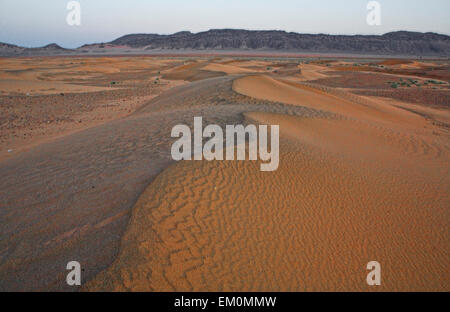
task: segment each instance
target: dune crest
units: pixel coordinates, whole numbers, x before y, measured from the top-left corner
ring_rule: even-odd
[[[79,261],[82,265],[83,290],[216,291],[389,291],[393,290],[448,291],[448,209],[450,201],[448,84],[442,82],[449,76],[445,63],[421,61],[425,65],[420,79],[410,76],[418,71],[392,61],[382,65],[361,58],[359,65],[347,59],[292,59],[275,55],[270,58],[229,56],[223,57],[207,56],[0,59],[0,87],[13,78],[22,81],[23,90],[1,90],[3,118],[1,135],[0,168],[3,177],[0,181],[0,291],[74,291],[65,281],[67,259]],[[259,161],[183,161],[175,164],[170,149],[175,139],[169,134],[175,125],[186,125],[192,130],[194,118],[200,116],[205,124],[220,126],[247,124],[280,125],[280,160],[277,172],[261,172]],[[379,261],[382,271],[382,287],[370,288],[366,283],[368,261]],[[56,88],[49,94],[41,94],[43,85]],[[25,93],[25,86],[32,87],[30,95]]]
[[[449,200],[446,191],[450,184],[449,176],[441,176],[450,152],[444,140],[438,140],[426,135],[387,127],[386,123],[356,119],[355,115],[350,118],[311,118],[261,112],[244,113],[248,123],[279,124],[281,133],[281,157],[278,172],[260,173],[257,162],[180,162],[170,167],[157,177],[141,196],[135,207],[128,229],[122,240],[121,252],[111,267],[100,274],[86,286],[85,290],[145,291],[423,291],[448,289],[448,258],[446,254],[448,221],[446,217]],[[366,263],[379,260],[383,269],[383,285],[374,289],[366,285]],[[276,92],[277,100],[293,98],[298,103],[321,97],[308,91],[295,89],[290,93]],[[322,109],[332,103],[320,98]],[[272,78],[262,78],[262,84],[274,82]],[[347,108],[355,103],[338,102]],[[291,88],[280,83],[285,92]]]

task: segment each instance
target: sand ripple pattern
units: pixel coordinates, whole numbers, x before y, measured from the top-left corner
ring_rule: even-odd
[[[158,176],[140,197],[133,211],[129,226],[122,240],[120,253],[110,268],[102,272],[86,286],[84,290],[147,291],[411,291],[449,290],[448,228],[449,224],[448,208],[450,203],[448,192],[450,186],[448,137],[434,135],[420,116],[338,91],[315,90],[313,85],[294,86],[286,82],[250,76],[249,84],[233,89],[248,95],[260,94],[257,87],[275,88],[279,91],[265,90],[272,102],[252,103],[244,113],[247,122],[280,125],[282,139],[280,167],[275,173],[260,173],[258,162],[181,162],[171,166]],[[383,285],[378,288],[369,288],[366,283],[366,264],[374,259],[382,263]],[[274,103],[274,94],[279,94],[279,101]],[[259,101],[268,101],[261,95]]]
[[[129,220],[131,209],[140,195],[156,176],[173,162],[170,155],[170,147],[173,141],[170,135],[172,127],[178,124],[193,124],[193,116],[204,116],[204,123],[229,124],[244,122],[243,113],[249,111],[270,111],[308,117],[335,118],[331,114],[312,109],[258,100],[237,94],[232,91],[233,77],[222,77],[190,83],[188,87],[178,87],[151,101],[148,105],[129,117],[86,130],[38,147],[13,159],[0,164],[0,291],[55,290],[74,290],[65,283],[66,265],[69,261],[78,260],[84,268],[83,280],[89,280],[99,272],[107,268],[117,256],[121,239]]]

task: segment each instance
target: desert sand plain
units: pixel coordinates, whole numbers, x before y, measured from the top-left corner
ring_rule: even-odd
[[[80,261],[84,291],[449,291],[450,153],[450,69],[448,60],[402,60],[302,57],[172,57],[114,57],[0,58],[0,290],[37,291],[57,290],[66,291],[81,290],[66,285],[66,264],[70,261]],[[225,125],[246,123],[280,125],[280,166],[276,172],[260,172],[258,161],[173,161],[170,154],[172,127],[178,124],[192,125],[194,116],[202,116],[205,124]],[[382,286],[369,287],[366,283],[368,261],[379,261],[382,267]]]

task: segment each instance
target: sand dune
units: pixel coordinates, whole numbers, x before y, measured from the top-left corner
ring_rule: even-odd
[[[445,193],[450,181],[448,176],[443,180],[439,171],[444,168],[448,154],[433,157],[434,166],[411,161],[411,155],[406,151],[397,157],[388,142],[370,141],[365,131],[350,134],[353,146],[346,146],[344,137],[349,129],[345,121],[330,121],[264,113],[247,113],[247,118],[267,124],[279,124],[282,130],[281,167],[275,173],[262,173],[255,162],[185,162],[172,166],[157,177],[141,196],[133,211],[129,227],[122,241],[121,252],[112,266],[89,283],[85,290],[146,291],[371,291],[365,283],[365,263],[378,258],[383,263],[384,273],[383,286],[377,290],[391,291],[438,290],[448,288],[445,221],[448,199]],[[331,123],[326,127],[321,129],[323,123]],[[340,135],[342,140],[335,142]]]
[[[324,69],[323,67],[315,65],[307,64],[303,64],[300,66],[301,70],[301,80],[306,81],[310,81],[328,77],[328,76],[323,73]]]
[[[217,72],[223,72],[227,74],[236,74],[249,73],[257,71],[262,71],[260,70],[253,70],[239,66],[237,66],[226,64],[227,65],[216,63],[211,63],[202,68],[205,70]]]
[[[169,70],[163,73],[163,77],[174,80],[196,81],[211,78],[223,76],[226,74],[221,71],[209,71],[204,69],[205,66],[207,66],[207,62],[203,61],[199,61],[197,62],[191,62],[187,64]]]
[[[27,58],[23,59],[0,59],[0,92],[3,94],[24,94],[28,93],[32,95],[48,94],[92,92],[110,90],[106,87],[95,86],[95,82],[91,82],[92,85],[86,85],[86,80],[94,80],[98,78],[104,79],[106,75],[121,74],[152,69],[156,70],[168,65],[175,64],[179,61],[174,60],[135,58],[79,58],[31,59]]]
[[[120,118],[39,145],[0,163],[0,290],[74,290],[65,284],[66,262],[75,259],[83,264],[83,291],[446,291],[450,290],[448,248],[450,170],[448,165],[450,157],[449,134],[445,125],[449,112],[380,98],[359,96],[341,89],[322,86],[309,81],[327,75],[325,66],[302,64],[300,75],[296,64],[287,60],[277,61],[196,58],[183,61],[136,57],[51,60],[46,66],[35,60],[0,60],[13,70],[0,70],[0,80],[17,79],[30,83],[61,84],[61,88],[77,84],[65,80],[68,74],[90,81],[82,87],[102,88],[118,77],[125,88],[139,81],[144,89],[170,79],[181,85],[161,94]],[[247,123],[280,125],[280,168],[274,172],[261,172],[258,161],[187,161],[175,163],[170,156],[171,127],[180,124],[192,125],[194,116],[202,116],[205,124],[229,125]],[[382,264],[382,286],[373,289],[366,284],[366,264],[374,259]],[[87,102],[93,93],[76,94]],[[24,95],[25,105],[18,108],[30,111]],[[443,124],[436,124],[433,116],[439,117]],[[13,114],[20,114],[11,103]],[[140,89],[131,89],[126,96]]]
[[[127,226],[131,210],[138,196],[155,177],[173,161],[170,155],[171,138],[170,133],[173,126],[179,124],[192,124],[194,116],[203,116],[205,122],[223,125],[243,122],[242,113],[252,110],[265,110],[283,113],[291,112],[308,116],[317,116],[325,114],[304,108],[278,105],[250,99],[232,91],[232,77],[220,77],[196,82],[175,88],[149,102],[130,116],[78,132],[38,146],[6,161],[0,162],[0,206],[7,208],[0,210],[0,248],[1,252],[0,273],[0,290],[73,290],[64,282],[66,259],[77,259],[84,264],[83,280],[90,280],[99,272],[107,268],[116,257],[121,238]]]
[[[447,139],[436,136],[422,128],[427,122],[421,117],[381,102],[370,102],[366,105],[333,94],[265,76],[250,76],[233,81],[233,90],[256,98],[329,112],[327,117],[273,113],[248,111],[244,114],[248,122],[280,125],[282,139],[280,169],[273,173],[261,173],[256,162],[182,162],[172,166],[159,175],[140,197],[134,208],[128,229],[122,240],[119,256],[108,270],[101,273],[84,288],[89,291],[103,290],[126,291],[371,291],[365,282],[365,265],[373,259],[383,264],[383,286],[374,290],[387,291],[424,291],[448,289],[447,219],[449,200],[447,192],[450,182],[448,163],[450,149]]]
[[[233,90],[244,95],[256,98],[270,101],[302,106],[335,113],[347,118],[355,118],[368,121],[385,122],[391,122],[391,124],[408,126],[411,122],[416,123],[414,127],[422,125],[425,120],[414,114],[379,102],[373,101],[367,102],[363,105],[350,100],[350,95],[346,95],[349,99],[342,96],[338,97],[331,93],[321,91],[299,83],[278,79],[263,75],[257,75],[253,76],[249,76],[236,80],[233,85]]]

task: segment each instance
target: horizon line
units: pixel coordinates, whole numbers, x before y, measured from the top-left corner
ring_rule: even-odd
[[[135,35],[147,35],[170,36],[175,35],[181,33],[199,34],[208,32],[212,31],[223,30],[248,31],[249,32],[282,32],[290,34],[311,35],[339,36],[367,36],[383,36],[387,34],[394,33],[403,32],[425,34],[433,34],[450,37],[450,34],[441,33],[433,31],[416,31],[400,29],[401,30],[395,30],[379,34],[364,34],[360,33],[350,34],[336,33],[338,34],[328,33],[303,33],[294,31],[290,31],[279,29],[256,29],[234,28],[212,28],[202,31],[194,32],[187,30],[181,30],[176,32],[170,33],[137,32],[124,34],[117,37],[109,41],[96,42],[90,43],[85,43],[77,47],[73,48],[68,48],[56,42],[50,42],[46,44],[38,46],[22,46],[15,43],[0,41],[0,44],[4,44],[16,46],[22,48],[32,49],[35,48],[43,48],[53,44],[55,44],[64,49],[71,50],[75,50],[87,45],[104,44],[108,44],[116,40],[126,36]]]

